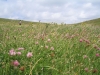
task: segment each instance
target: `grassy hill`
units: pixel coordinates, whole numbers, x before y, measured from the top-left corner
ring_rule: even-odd
[[[0,18],[0,24],[11,24],[18,25],[19,24],[19,20],[10,19]],[[36,22],[24,21],[22,20],[23,25],[28,25],[34,23],[34,24],[38,24],[38,22]]]
[[[98,19],[88,20],[80,23],[74,24],[67,24],[70,25],[74,25],[87,24],[96,25],[100,25],[100,18],[96,18]],[[19,23],[19,20],[15,20],[11,19],[0,18],[0,24],[11,24],[12,23],[16,25]],[[27,25],[32,24],[38,24],[40,22],[35,22],[27,21],[23,21],[21,22],[25,25],[29,24]],[[47,23],[43,23],[41,24],[45,24]]]
[[[43,23],[33,22],[22,21],[22,25],[18,25],[19,20],[0,19],[0,74],[3,75],[100,75],[100,36],[99,19],[89,21],[82,23],[77,24],[79,25],[60,25]]]
[[[0,18],[0,24],[9,24],[18,25],[20,20],[8,19],[4,18]],[[40,23],[38,22],[26,21],[22,20],[22,24],[25,25],[38,24]],[[41,21],[41,24],[48,24],[46,23],[42,23]]]
[[[96,19],[90,20],[79,23],[77,24],[88,24],[86,25],[90,24],[96,26],[94,25],[98,25],[99,27],[100,23],[100,18],[98,18]]]

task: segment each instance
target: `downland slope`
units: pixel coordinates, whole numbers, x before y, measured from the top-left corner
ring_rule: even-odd
[[[22,25],[19,25],[19,20],[15,20],[5,19],[1,18],[0,21],[0,74],[3,75],[91,75],[95,74],[96,75],[100,75],[100,32],[99,23],[100,25],[99,19],[92,20],[76,24],[70,25],[60,25],[43,23],[24,21],[22,21]],[[19,51],[23,54],[20,55],[14,56],[10,56],[9,51],[13,48],[15,52],[18,51]],[[17,66],[17,67],[11,64],[14,60],[19,60],[17,61],[21,64]],[[30,59],[26,57],[26,55],[28,52],[32,52],[34,54],[33,55]],[[20,48],[24,48],[26,50],[17,50]]]
[[[4,18],[0,18],[0,24],[7,24],[10,25],[8,24],[18,25],[20,20],[8,19]],[[26,21],[22,20],[23,25],[29,25],[33,23],[36,24],[38,24],[38,22],[34,22]]]
[[[78,24],[84,24],[91,25],[96,26],[94,25],[100,26],[100,18],[95,19],[89,20],[79,23],[76,24],[80,25]]]
[[[74,24],[65,24],[68,25],[77,25],[83,24],[87,24],[91,25],[89,24],[94,25],[100,25],[100,18],[95,19],[89,20],[86,21]],[[9,19],[4,18],[0,18],[0,24],[11,24],[12,23],[16,25],[18,24],[19,20]],[[39,24],[39,22],[26,21],[22,20],[23,25],[27,25],[28,23],[28,25],[33,23],[34,24]],[[45,24],[47,23],[43,23],[41,24]]]

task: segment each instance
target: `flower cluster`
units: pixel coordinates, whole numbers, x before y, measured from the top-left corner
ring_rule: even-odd
[[[12,49],[9,51],[9,54],[10,56],[21,55],[22,53],[21,53],[21,50],[24,50],[24,48],[18,48],[17,50]],[[13,61],[11,63],[12,66],[17,67],[20,65],[20,62],[18,60],[15,59],[15,60],[13,59]],[[27,58],[31,58],[33,55],[32,52],[28,52],[26,55]],[[22,70],[24,69],[23,67],[20,68]],[[17,50],[19,50],[17,51]]]

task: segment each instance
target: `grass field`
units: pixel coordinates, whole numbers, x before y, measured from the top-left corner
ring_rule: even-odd
[[[73,25],[58,25],[46,23],[41,23],[22,21],[22,25],[18,25],[18,21],[16,20],[0,19],[0,75],[100,75],[100,19],[94,20]]]

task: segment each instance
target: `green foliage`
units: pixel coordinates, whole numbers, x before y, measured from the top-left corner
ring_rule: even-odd
[[[0,19],[0,74],[3,75],[90,75],[94,74],[95,75],[99,75],[100,73],[100,49],[100,29],[98,26],[100,25],[97,25],[95,26],[90,23],[90,24],[83,23],[78,25],[53,25],[49,24],[41,23],[30,22],[22,21],[22,25],[19,25],[18,22],[20,21],[16,20],[10,20]],[[15,52],[21,52],[21,55],[10,55],[9,52],[12,48],[13,50],[14,48]],[[14,61],[15,60],[19,60],[17,61],[21,64],[16,67],[12,65],[12,61]],[[28,59],[27,54],[28,52],[32,52],[33,56],[29,58]],[[21,47],[25,49],[23,50],[19,50],[17,49]]]
[[[96,19],[90,20],[80,23],[77,23],[80,24],[84,25],[84,24],[96,26],[100,26],[100,18]],[[77,25],[78,24],[76,24],[76,25]]]

